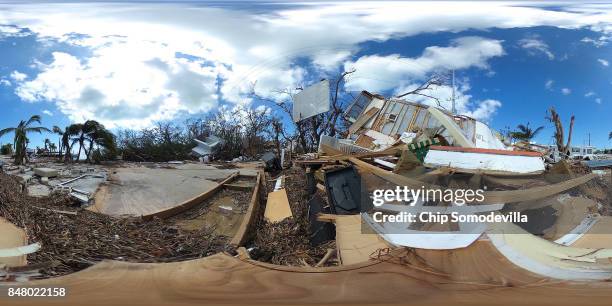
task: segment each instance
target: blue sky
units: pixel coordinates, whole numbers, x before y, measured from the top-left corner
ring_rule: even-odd
[[[44,126],[60,126],[95,118],[113,129],[146,127],[162,120],[182,121],[219,109],[230,110],[240,105],[267,106],[247,95],[252,87],[261,96],[279,101],[287,97],[276,93],[281,89],[305,86],[324,77],[332,77],[347,69],[357,69],[346,82],[346,90],[354,91],[366,90],[392,96],[411,88],[433,73],[456,69],[458,112],[480,118],[498,130],[524,123],[547,127],[536,139],[539,143],[552,144],[553,127],[544,118],[549,107],[554,106],[567,124],[572,114],[576,116],[573,144],[586,144],[590,132],[591,144],[601,147],[612,147],[607,135],[612,129],[612,51],[612,3],[598,2],[587,4],[548,2],[543,6],[530,2],[396,2],[384,3],[354,2],[268,3],[264,5],[247,2],[195,2],[170,3],[158,2],[109,3],[81,2],[56,3],[46,1],[42,3],[0,4],[0,124],[0,128],[12,126],[34,114],[42,114]],[[440,98],[444,107],[449,107],[450,88],[445,86],[428,93]],[[32,145],[39,145],[44,138],[57,139],[54,135],[32,136]],[[12,135],[0,138],[1,143],[10,142]],[[417,101],[429,104],[434,101],[413,97]]]

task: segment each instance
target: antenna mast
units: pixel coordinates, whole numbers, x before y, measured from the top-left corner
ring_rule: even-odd
[[[454,114],[456,113],[455,96],[455,71],[453,68],[452,73],[452,109],[452,113]]]

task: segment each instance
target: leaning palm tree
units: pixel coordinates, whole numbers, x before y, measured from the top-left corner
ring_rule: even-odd
[[[88,120],[81,124],[80,123],[74,124],[68,127],[71,138],[71,149],[74,145],[78,144],[79,147],[77,155],[77,163],[80,159],[81,153],[84,152],[88,161],[89,157],[90,151],[97,136],[98,132],[106,129],[101,124],[94,120]],[[89,142],[90,150],[85,146],[85,141]]]
[[[94,128],[87,134],[87,138],[89,142],[89,147],[86,151],[85,149],[87,161],[92,162],[94,147],[96,148],[97,154],[99,156],[101,156],[100,149],[102,148],[111,155],[114,155],[116,150],[116,143],[115,136],[101,124],[94,126]]]
[[[27,152],[27,144],[29,143],[28,134],[34,132],[40,133],[45,132],[51,132],[50,130],[44,127],[38,126],[34,127],[30,125],[35,122],[40,124],[41,117],[38,115],[33,115],[30,119],[26,121],[22,120],[16,127],[6,128],[0,131],[0,137],[11,132],[15,133],[14,134],[14,140],[13,145],[15,149],[15,155],[14,157],[16,165],[21,165],[28,161]]]
[[[115,142],[114,135],[109,131],[101,124],[96,121],[90,120],[85,123],[86,138],[89,143],[89,148],[85,148],[86,160],[91,162],[91,154],[93,151],[95,146],[97,147],[99,152],[100,147],[107,149],[111,149],[115,146]]]
[[[528,122],[526,125],[520,124],[517,127],[518,130],[514,131],[510,133],[512,137],[518,140],[529,142],[545,127],[541,126],[536,128],[537,129],[533,129],[530,127]]]

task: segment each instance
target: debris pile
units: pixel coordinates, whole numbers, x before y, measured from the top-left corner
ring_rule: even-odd
[[[160,220],[143,221],[139,218],[116,218],[82,209],[76,209],[72,198],[64,194],[55,193],[48,197],[40,198],[31,197],[21,192],[21,185],[14,177],[0,173],[0,215],[25,230],[30,241],[39,243],[43,246],[39,251],[28,256],[28,263],[41,267],[44,276],[58,276],[81,270],[102,260],[108,259],[138,262],[163,262],[180,261],[208,256],[225,250],[229,237],[217,236],[213,234],[213,229],[204,227],[195,231],[182,231],[168,222]]]
[[[258,223],[255,227],[257,231],[251,246],[252,248],[251,257],[257,260],[281,265],[298,266],[314,266],[325,256],[327,249],[336,247],[333,240],[317,246],[312,245],[310,239],[311,235],[310,231],[309,210],[308,201],[309,195],[306,189],[306,178],[302,168],[294,167],[282,171],[279,175],[285,178],[285,186],[291,210],[293,216],[278,222],[267,222],[262,214],[258,219]],[[268,192],[272,192],[275,184],[268,184]]]

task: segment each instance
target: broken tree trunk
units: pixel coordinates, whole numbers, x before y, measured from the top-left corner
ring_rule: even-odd
[[[554,108],[555,107],[551,107],[550,112],[550,116],[546,117],[555,125],[556,130],[554,136],[556,141],[557,147],[562,158],[566,159],[569,155],[569,151],[571,147],[571,143],[573,128],[575,118],[572,114],[570,121],[570,125],[567,143],[564,143],[564,132],[562,123],[560,117]]]

